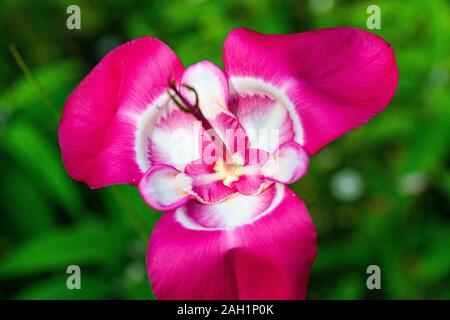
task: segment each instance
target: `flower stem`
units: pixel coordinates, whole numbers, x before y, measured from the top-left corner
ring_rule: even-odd
[[[145,244],[148,242],[148,233],[145,227],[146,223],[142,217],[132,208],[126,200],[121,191],[115,187],[110,187],[111,192],[113,196],[122,208],[127,214],[130,220],[135,227]]]
[[[18,66],[25,75],[30,82],[33,87],[44,103],[50,110],[58,121],[60,114],[57,108],[40,84],[27,65],[18,51],[14,44],[10,44],[9,49]]]

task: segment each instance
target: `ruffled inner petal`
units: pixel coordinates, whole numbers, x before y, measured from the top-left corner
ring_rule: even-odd
[[[186,167],[184,172],[192,179],[192,186],[191,193],[199,202],[210,204],[219,202],[227,198],[231,195],[235,193],[234,189],[224,184],[224,180],[226,179],[226,171],[219,171],[214,170],[215,164],[211,164],[203,163],[199,160],[190,164]]]
[[[279,101],[263,86],[259,87],[255,84],[253,88],[240,85],[239,83],[230,82],[233,87],[230,100],[230,108],[236,116],[246,132],[249,139],[249,147],[266,151],[271,153],[280,145],[295,138],[294,124],[286,107]]]
[[[269,188],[257,195],[249,196],[238,194],[222,202],[212,205],[203,204],[196,201],[190,201],[183,207],[178,209],[177,214],[177,218],[188,227],[196,229],[223,228],[221,229],[233,228],[248,223],[261,214],[272,205],[277,203],[278,198],[282,192],[281,186],[277,188]]]
[[[139,129],[141,134],[136,147],[138,151],[141,167],[145,170],[156,164],[169,164],[182,171],[186,165],[200,157],[205,139],[209,139],[200,121],[192,115],[179,110],[173,102],[167,97],[166,102],[158,108],[157,112],[150,114],[142,120],[142,125]]]
[[[306,174],[309,166],[309,157],[307,153],[300,145],[293,141],[290,141],[283,144],[276,150],[268,161],[264,165],[262,172],[266,178],[286,184],[291,184]]]
[[[168,165],[155,165],[144,175],[139,184],[139,191],[143,199],[153,208],[163,211],[172,210],[186,203],[190,197],[191,183],[190,179],[175,168]]]

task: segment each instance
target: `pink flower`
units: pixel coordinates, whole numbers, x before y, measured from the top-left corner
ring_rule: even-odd
[[[396,90],[398,73],[393,50],[384,40],[370,33],[350,28],[337,28],[287,35],[266,35],[243,29],[233,30],[226,39],[224,49],[225,72],[211,62],[202,61],[185,69],[173,51],[157,39],[146,37],[129,42],[110,52],[77,87],[67,100],[59,129],[59,140],[66,169],[73,179],[84,181],[93,188],[122,183],[138,185],[140,194],[149,205],[164,213],[151,234],[147,257],[148,274],[156,297],[164,299],[304,299],[310,270],[316,254],[316,235],[312,221],[303,202],[286,186],[303,176],[308,168],[309,156],[346,132],[364,123],[386,107]]]

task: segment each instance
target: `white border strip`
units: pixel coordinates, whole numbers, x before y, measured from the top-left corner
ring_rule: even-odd
[[[285,194],[285,190],[286,186],[280,183],[276,183],[274,186],[275,190],[275,195],[270,205],[263,212],[244,223],[239,225],[235,225],[228,227],[224,227],[208,228],[201,225],[197,223],[191,218],[187,215],[184,206],[183,206],[175,210],[175,217],[176,221],[180,223],[184,227],[188,229],[202,231],[209,231],[232,230],[241,226],[251,224],[258,220],[264,216],[269,214],[280,204],[283,199]]]
[[[292,102],[283,91],[279,88],[269,83],[262,80],[250,77],[230,77],[230,81],[232,85],[230,87],[230,94],[234,94],[243,92],[246,93],[253,93],[268,94],[270,95],[284,106],[285,106],[291,119],[292,120],[295,134],[295,140],[298,144],[303,145],[304,139],[303,128],[301,124],[301,120]]]

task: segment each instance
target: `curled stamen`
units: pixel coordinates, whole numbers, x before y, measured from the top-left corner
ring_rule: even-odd
[[[198,106],[199,104],[199,96],[196,90],[191,86],[184,84],[180,85],[195,94],[195,101],[194,106],[181,94],[177,88],[176,84],[176,80],[173,78],[171,78],[169,84],[170,89],[167,92],[172,100],[181,111],[192,114],[196,118],[201,121],[204,128],[209,129],[212,127],[207,120],[206,120]]]
[[[188,100],[184,98],[179,91],[176,86],[176,80],[172,78],[169,83],[170,90],[167,91],[170,97],[180,110],[187,113],[196,114],[198,111],[198,94],[196,90],[192,87],[188,85],[184,84],[182,86],[184,87],[195,94],[195,104],[191,105]],[[172,89],[174,93],[171,92]]]
[[[172,100],[177,106],[178,108],[184,112],[193,114],[193,111],[185,107],[184,107],[182,102],[178,100],[177,96],[174,95],[171,91],[172,90],[169,90],[167,91],[169,95]]]
[[[181,85],[190,91],[193,92],[195,96],[195,100],[194,107],[196,110],[198,107],[198,105],[199,99],[197,91],[192,87],[188,85],[184,84]]]

